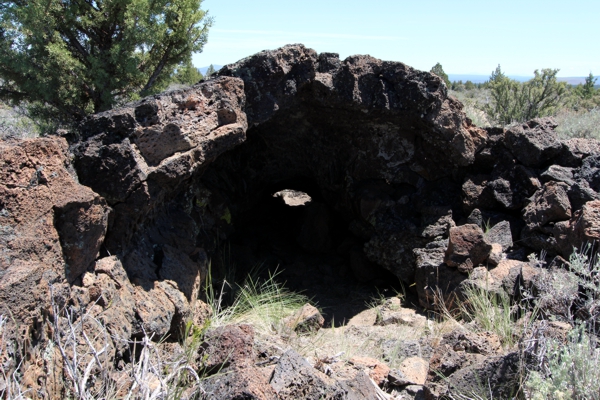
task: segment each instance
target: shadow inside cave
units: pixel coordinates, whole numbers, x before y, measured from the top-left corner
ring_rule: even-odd
[[[226,242],[221,244],[216,256],[218,269],[231,280],[240,285],[248,275],[264,280],[276,274],[275,280],[289,290],[307,296],[321,311],[325,319],[325,326],[343,326],[353,317],[368,308],[373,299],[392,296],[403,289],[399,281],[393,274],[367,259],[363,251],[364,241],[350,232],[347,221],[324,202],[316,185],[308,179],[294,178],[270,186],[264,190],[260,198],[252,208],[235,216],[235,231]]]

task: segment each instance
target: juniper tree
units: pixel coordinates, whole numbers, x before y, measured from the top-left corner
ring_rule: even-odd
[[[485,110],[489,117],[502,125],[506,125],[516,122],[523,122],[534,118],[552,115],[561,103],[566,90],[566,83],[557,81],[558,69],[543,69],[534,71],[534,78],[524,83],[520,83],[507,77],[501,70],[499,65],[491,75],[488,84],[492,98],[491,102],[485,106]]]
[[[212,21],[201,8],[201,0],[4,0],[0,4],[0,99],[16,104],[25,102],[35,117],[54,119],[63,122],[76,122],[89,113],[107,110],[117,103],[124,102],[163,88],[178,65],[184,65],[190,61],[192,53],[201,51],[207,40],[208,30]]]
[[[596,93],[595,85],[598,79],[590,72],[588,76],[585,79],[584,85],[579,84],[576,88],[576,93],[582,98],[587,99],[591,99]]]
[[[214,67],[211,63],[210,65],[206,71],[205,76],[208,77],[212,75],[216,72]]]
[[[448,76],[444,71],[442,65],[438,62],[430,71],[430,72],[435,74],[439,77],[445,82],[447,87],[451,87],[451,83]]]
[[[204,78],[202,74],[199,69],[194,66],[190,60],[177,67],[176,72],[172,76],[172,80],[176,83],[187,85],[192,85],[198,82]]]

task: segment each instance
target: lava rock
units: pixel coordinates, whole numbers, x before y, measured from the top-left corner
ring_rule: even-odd
[[[552,181],[545,184],[543,188],[534,195],[531,202],[527,205],[523,211],[523,218],[530,227],[538,227],[546,224],[552,222],[570,219],[571,215],[571,206],[567,192],[569,187],[566,183]]]
[[[552,165],[541,174],[540,173],[540,177],[543,182],[555,181],[559,182],[563,182],[570,186],[575,183],[574,178],[574,169],[569,167],[563,167],[559,165]]]
[[[283,320],[284,325],[290,329],[298,333],[306,333],[318,331],[323,325],[325,320],[317,308],[307,303],[299,310],[295,314],[288,317]]]
[[[252,362],[255,357],[253,345],[254,339],[254,330],[252,326],[245,324],[240,325],[229,325],[221,327],[207,333],[203,342],[201,356],[205,369],[213,373],[219,371],[234,365],[241,365]]]
[[[513,246],[513,242],[510,223],[507,221],[503,221],[492,226],[485,234],[486,242],[500,244],[502,247],[502,251],[506,251]]]
[[[483,231],[478,225],[469,224],[456,227],[450,229],[449,243],[445,255],[445,263],[451,267],[457,267],[460,272],[470,272],[476,266],[480,264],[487,259],[492,249],[491,244],[486,241]]]
[[[303,358],[293,350],[287,350],[281,357],[273,372],[272,376],[270,380],[270,385],[281,399],[344,399],[346,392],[338,383],[332,380],[324,374],[315,369]]]
[[[505,144],[515,156],[523,165],[533,167],[540,167],[554,158],[562,150],[562,145],[553,129],[557,126],[552,118],[542,118],[532,120],[519,126],[516,126],[506,131],[505,138]]]

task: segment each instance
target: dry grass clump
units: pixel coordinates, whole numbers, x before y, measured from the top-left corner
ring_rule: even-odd
[[[17,365],[15,369],[11,369],[8,363],[4,359],[0,365],[0,398],[12,399],[19,400],[28,398],[27,394],[29,391],[23,389],[20,383],[21,377],[20,370],[21,364]],[[7,354],[6,328],[8,319],[5,315],[0,315],[0,355]]]
[[[204,377],[196,372],[201,370],[198,359],[198,352],[203,340],[204,330],[187,323],[181,342],[167,348],[175,351],[164,351],[162,341],[155,342],[151,333],[134,340],[112,337],[102,322],[95,318],[92,311],[93,305],[85,309],[77,309],[68,305],[61,309],[54,304],[50,330],[53,334],[37,351],[30,355],[27,365],[19,364],[14,369],[0,364],[0,399],[56,398],[85,399],[142,399],[146,400],[196,398],[203,393],[202,381]],[[118,341],[124,342],[125,346],[130,348],[132,361],[116,364],[114,343]],[[0,315],[0,351],[4,354],[6,343],[4,337],[7,321],[6,317]],[[30,376],[37,377],[32,388]]]
[[[479,127],[488,127],[492,126],[494,121],[491,121],[483,109],[490,101],[490,91],[487,89],[475,89],[456,91],[451,90],[449,93],[458,99],[464,106],[463,110],[468,118],[471,119],[474,124]]]
[[[482,332],[491,332],[496,334],[500,339],[505,348],[509,349],[514,347],[535,316],[535,310],[529,316],[528,321],[522,321],[523,313],[521,309],[518,305],[512,305],[509,297],[505,294],[490,293],[484,288],[477,286],[468,286],[464,292],[465,300],[459,302],[459,306],[460,314],[465,322],[472,322],[477,329]]]
[[[53,303],[50,327],[51,337],[38,348],[35,355],[31,355],[35,360],[37,374],[44,382],[32,388],[26,383],[29,366],[0,364],[0,399],[55,398],[92,399],[179,399],[203,398],[203,359],[198,355],[206,330],[218,326],[235,323],[251,323],[260,334],[279,334],[283,328],[282,319],[298,311],[308,300],[305,296],[288,291],[275,280],[276,274],[264,280],[249,278],[237,289],[234,303],[227,308],[221,303],[223,292],[211,297],[213,310],[217,311],[202,328],[187,322],[178,342],[164,342],[169,338],[156,338],[146,333],[134,340],[112,337],[102,322],[95,317],[93,303],[82,309],[69,306],[61,308]],[[4,335],[8,320],[0,314],[0,354],[6,354]],[[129,349],[129,361],[116,363],[114,356],[118,345]]]
[[[555,118],[558,125],[556,131],[562,139],[581,138],[586,138],[600,140],[600,109],[596,108],[589,111],[585,110],[581,111],[568,110],[564,110],[557,114]]]

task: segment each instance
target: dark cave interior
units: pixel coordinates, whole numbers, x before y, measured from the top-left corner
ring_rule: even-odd
[[[232,218],[235,230],[218,249],[219,268],[225,274],[234,275],[235,282],[239,284],[250,274],[256,274],[263,279],[277,273],[276,280],[288,289],[305,295],[322,310],[327,325],[340,326],[367,307],[369,301],[381,295],[392,295],[401,289],[399,281],[393,274],[367,259],[362,249],[365,241],[348,231],[349,221],[327,204],[315,182],[307,177],[289,179],[266,186],[254,206]]]

